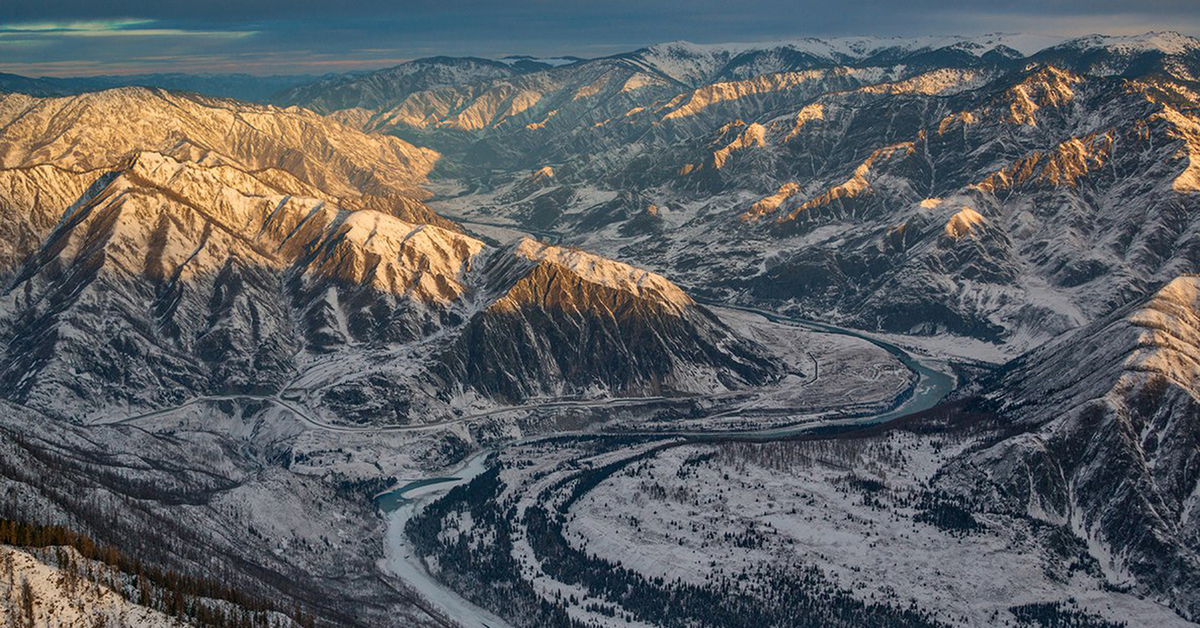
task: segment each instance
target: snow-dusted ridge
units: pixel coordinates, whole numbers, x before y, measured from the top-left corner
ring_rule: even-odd
[[[634,54],[662,55],[695,54],[741,54],[749,52],[777,49],[787,49],[811,54],[830,61],[848,62],[859,61],[884,51],[907,52],[955,47],[979,56],[1000,46],[1013,48],[1022,53],[1029,54],[1062,42],[1066,38],[1049,35],[995,33],[975,36],[873,37],[835,37],[825,38],[811,37],[770,41],[700,44],[684,41],[667,42],[648,47]]]
[[[1110,35],[1096,34],[1069,39],[1054,46],[1058,48],[1093,49],[1105,49],[1120,53],[1158,51],[1168,55],[1177,55],[1200,50],[1200,41],[1195,37],[1186,35],[1173,31],[1155,31],[1137,35]]]
[[[676,286],[660,275],[605,258],[579,249],[572,249],[549,245],[525,237],[515,248],[516,254],[538,263],[548,263],[563,267],[587,281],[632,294],[638,297],[651,298],[681,309],[695,305],[694,301]]]
[[[496,59],[500,62],[510,65],[519,65],[525,63],[537,65],[543,65],[551,67],[558,67],[584,61],[584,58],[572,56],[542,57],[524,55],[511,55]]]

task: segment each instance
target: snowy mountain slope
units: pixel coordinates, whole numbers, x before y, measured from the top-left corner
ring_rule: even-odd
[[[580,251],[564,249],[527,240],[482,253],[468,276],[468,306],[457,311],[462,317],[417,343],[372,355],[367,369],[334,371],[306,384],[306,393],[318,410],[333,420],[370,424],[402,424],[461,416],[466,409],[481,411],[542,399],[587,399],[600,402],[609,397],[653,397],[661,395],[711,395],[750,388],[780,379],[786,369],[765,346],[744,338],[661,276]]]
[[[158,105],[181,97],[163,92],[124,90],[64,101],[8,100],[16,140],[4,148],[10,167],[0,171],[6,195],[1,203],[10,237],[4,250],[6,288],[0,299],[0,376],[11,399],[74,421],[110,416],[119,408],[127,415],[182,404],[198,396],[278,393],[295,373],[302,354],[342,352],[384,364],[397,392],[441,384],[424,416],[434,421],[458,393],[515,402],[537,391],[593,392],[644,389],[704,392],[709,379],[681,375],[757,357],[759,348],[744,343],[663,278],[581,253],[541,251],[533,264],[526,249],[497,250],[468,235],[398,190],[413,189],[424,171],[399,163],[412,152],[399,140],[367,136],[305,112],[183,100],[176,104],[191,115],[168,116]],[[661,352],[656,363],[618,377],[561,382],[544,373],[504,391],[488,389],[459,370],[457,379],[429,372],[452,339],[472,328],[466,323],[505,295],[505,282],[517,283],[538,264],[566,269],[555,287],[580,297],[600,285],[611,298],[663,315],[647,319],[631,314],[647,337],[665,339],[645,350]],[[222,136],[235,160],[213,150],[194,150],[218,123],[244,121],[260,115],[243,139]],[[583,301],[571,312],[552,309],[528,331],[539,338],[570,324],[557,319],[570,315],[605,316],[604,301]],[[626,341],[610,332],[589,348],[596,359],[618,363]],[[373,403],[366,397],[328,396],[338,412],[357,415]],[[557,342],[542,339],[525,356],[532,375]],[[504,353],[473,358],[472,367],[490,370],[513,357]],[[771,376],[774,366],[761,361],[753,374],[729,386]],[[299,152],[323,146],[338,158],[318,161]],[[483,332],[485,346],[497,346],[502,329]],[[132,137],[118,135],[123,123],[147,133]],[[698,316],[710,323],[676,326],[675,321]],[[411,421],[404,412],[373,420]],[[116,117],[105,127],[96,117],[108,111]],[[51,133],[47,142],[34,138],[39,127]],[[140,147],[166,147],[170,155]]]
[[[0,586],[6,593],[0,596],[0,617],[5,617],[7,621],[32,621],[34,625],[46,625],[53,619],[54,625],[73,628],[90,628],[98,624],[116,623],[138,628],[180,628],[185,624],[163,613],[127,601],[110,588],[97,585],[90,582],[74,584],[62,569],[42,561],[29,552],[6,546],[0,546],[0,565],[4,565],[0,580]]]
[[[825,92],[821,83],[799,103],[749,93],[732,99],[708,98],[675,125],[693,124],[689,133],[642,135],[640,150],[616,149],[569,167],[556,167],[554,181],[529,189],[524,174],[490,192],[439,201],[438,208],[451,215],[506,220],[565,235],[571,242],[643,264],[684,283],[751,303],[771,303],[815,314],[832,310],[854,325],[906,333],[953,333],[1009,343],[1019,349],[1098,317],[1174,276],[1198,268],[1195,175],[1197,95],[1187,83],[1157,75],[1134,79],[1086,76],[1047,66],[997,75],[976,70],[934,70],[906,79]]]
[[[125,609],[131,621],[149,607],[170,611],[199,591],[210,610],[223,610],[225,618],[281,627],[298,625],[290,617],[364,628],[392,621],[415,626],[441,625],[416,606],[400,584],[379,574],[373,562],[382,557],[382,529],[366,490],[343,483],[341,477],[289,471],[296,435],[301,431],[294,419],[260,406],[213,403],[189,408],[193,427],[163,432],[124,425],[76,425],[0,400],[0,514],[6,538],[14,538],[20,550],[39,559],[28,568],[55,577],[74,570],[78,579],[57,581],[64,595],[43,587],[35,592],[35,614],[53,603],[62,612],[49,617],[70,620],[70,607],[81,605],[84,617]],[[0,554],[0,607],[22,601],[19,577],[10,596]],[[95,560],[59,560],[70,553],[62,531],[75,533],[75,546],[99,558]],[[14,522],[60,529],[57,536],[12,534]],[[120,587],[128,605],[108,595],[90,596],[95,582],[102,587]],[[148,587],[137,581],[138,571],[151,576]],[[160,576],[173,572],[175,585]],[[61,543],[39,550],[49,539]]]
[[[230,601],[182,593],[185,583],[179,581],[177,590],[164,589],[162,581],[151,584],[144,574],[128,573],[94,558],[83,556],[74,546],[18,547],[0,545],[0,615],[11,626],[44,625],[68,628],[93,628],[97,626],[125,626],[131,628],[182,628],[195,625],[219,625],[241,621],[252,622],[271,628],[295,628],[302,625],[297,619],[277,610],[250,609]]]
[[[674,391],[706,393],[762,384],[774,378],[779,367],[763,357],[763,349],[736,336],[726,326],[663,277],[578,251],[568,251],[525,239],[513,246],[508,254],[491,262],[491,289],[500,288],[502,295],[473,317],[445,353],[436,372],[479,393],[513,401],[535,396],[562,396],[592,390],[611,390],[624,396],[651,395]]]
[[[345,212],[323,199],[287,195],[236,167],[182,163],[156,153],[140,153],[120,170],[103,176],[75,204],[57,207],[64,215],[37,246],[12,252],[25,258],[13,269],[4,297],[4,334],[8,343],[2,375],[12,386],[9,397],[68,414],[118,401],[151,406],[203,391],[249,391],[279,386],[304,338],[320,346],[329,320],[349,320],[345,341],[370,338],[410,339],[447,312],[447,302],[463,290],[457,279],[464,263],[484,245],[466,236],[431,225],[414,225],[372,210]],[[328,312],[326,295],[341,289],[344,306]],[[39,201],[36,210],[55,211]]]
[[[272,100],[284,106],[299,105],[323,113],[349,109],[377,110],[389,107],[409,94],[442,86],[457,85],[508,78],[521,72],[527,65],[477,58],[432,57],[408,62],[389,68],[369,73],[330,77],[284,90],[274,96]]]
[[[1012,363],[990,392],[991,406],[1012,425],[1003,435],[960,457],[943,470],[943,486],[971,487],[977,500],[1016,510],[1067,527],[1088,543],[1091,553],[1100,560],[1110,580],[1166,602],[1189,618],[1198,616],[1196,578],[1199,568],[1200,529],[1194,515],[1199,478],[1200,444],[1196,435],[1196,422],[1200,417],[1200,279],[1193,275],[1173,279],[1146,300],[1128,306]]]
[[[0,123],[6,131],[0,150],[0,167],[13,168],[47,164],[74,171],[113,168],[135,151],[152,151],[207,165],[227,165],[251,172],[280,170],[335,197],[357,197],[365,193],[377,194],[398,193],[419,197],[418,182],[431,170],[439,155],[393,138],[364,136],[314,113],[297,109],[289,110],[143,88],[123,88],[68,97],[39,99],[17,94],[0,95]]]
[[[850,220],[853,230],[875,232],[860,250],[876,264],[889,264],[865,247],[896,251],[892,262],[911,272],[885,273],[904,282],[876,281],[860,318],[864,323],[903,331],[918,316],[896,320],[879,319],[874,310],[895,312],[895,305],[941,291],[952,309],[991,326],[1006,328],[1002,336],[1059,330],[1105,313],[1156,282],[1196,267],[1195,222],[1186,217],[1195,197],[1175,184],[1186,165],[1189,143],[1170,117],[1172,108],[1144,86],[1083,79],[1073,75],[1051,71],[1030,73],[1016,82],[964,95],[961,101],[983,103],[962,111],[942,109],[917,122],[908,142],[890,143],[879,137],[877,151],[858,164],[850,177],[827,188],[794,194],[770,215],[750,217],[750,222],[783,235],[808,233],[826,223]],[[984,314],[1003,303],[989,303],[991,286],[1030,290],[1046,284],[1062,305],[1030,295],[1019,300],[1043,311]],[[965,209],[982,219],[968,237],[953,223]],[[807,126],[800,137],[821,132],[827,123]],[[870,108],[860,114],[877,115],[883,111]],[[980,334],[960,327],[958,333]],[[946,275],[958,285],[946,285]]]

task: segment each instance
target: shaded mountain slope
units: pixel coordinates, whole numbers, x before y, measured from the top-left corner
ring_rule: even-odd
[[[975,502],[1010,509],[1067,527],[1087,542],[1091,553],[1100,560],[1110,581],[1165,601],[1188,617],[1197,617],[1200,534],[1196,511],[1200,472],[1200,293],[1200,278],[1191,274],[1170,281],[1150,297],[1076,331],[1060,341],[1030,353],[1011,364],[990,393],[991,405],[1010,425],[1006,434],[946,467],[940,479],[944,486],[973,487]]]
[[[471,319],[443,357],[439,372],[484,394],[511,400],[606,390],[626,396],[672,392],[708,392],[766,383],[779,367],[761,356],[766,352],[734,335],[722,322],[661,277],[578,251],[568,251],[524,240],[490,262],[488,288],[502,295]]]

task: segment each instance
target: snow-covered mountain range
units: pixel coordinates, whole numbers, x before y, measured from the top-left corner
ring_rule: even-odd
[[[1196,265],[1195,168],[1200,152],[1195,129],[1200,41],[1170,32],[1133,37],[1089,36],[1038,49],[1019,36],[906,40],[855,39],[795,42],[768,46],[665,44],[627,54],[494,79],[477,78],[424,90],[401,89],[377,109],[345,108],[329,114],[372,132],[393,134],[436,147],[447,157],[438,169],[440,211],[469,221],[500,222],[556,234],[576,244],[645,265],[713,296],[835,318],[857,326],[901,333],[949,333],[1001,343],[1014,353],[1104,314]]]
[[[6,229],[3,378],[10,399],[78,421],[94,413],[148,411],[197,395],[278,391],[295,368],[297,353],[350,350],[369,355],[399,343],[420,343],[429,376],[409,375],[437,390],[430,403],[450,404],[458,395],[480,394],[517,402],[531,395],[590,390],[614,392],[706,391],[713,380],[733,387],[770,378],[773,366],[663,278],[588,254],[529,244],[499,249],[469,236],[422,205],[418,186],[439,155],[388,136],[367,135],[304,110],[254,106],[135,88],[43,100],[12,95],[0,102],[7,140],[3,148]],[[599,333],[593,346],[567,346],[556,329],[562,325]],[[340,381],[335,396],[341,414],[370,415],[347,401],[356,378]],[[611,366],[611,370],[582,367],[568,350]],[[416,384],[391,373],[392,398]],[[413,421],[410,411],[372,417],[372,421]],[[391,371],[412,370],[414,356],[406,355]],[[510,345],[528,361],[505,364]],[[425,420],[436,420],[436,409],[425,408]]]
[[[452,497],[462,503],[493,489],[505,499],[443,514],[458,527],[529,552],[487,563],[510,582],[541,583],[536,535],[568,523],[567,508],[599,484],[552,479],[618,468],[689,440],[696,456],[667,466],[678,481],[715,458],[702,451],[723,420],[739,428],[888,418],[944,381],[953,401],[905,419],[921,470],[905,480],[926,511],[955,515],[968,505],[1032,528],[1048,525],[1080,543],[1090,569],[1072,585],[1093,593],[1098,581],[1182,621],[1200,619],[1197,409],[1200,405],[1200,302],[1200,40],[1173,33],[1064,39],[1023,36],[803,39],[765,44],[666,43],[604,57],[425,58],[381,70],[292,83],[260,104],[148,86],[82,91],[59,83],[0,76],[0,415],[0,524],[1,587],[34,582],[37,592],[3,597],[0,610],[48,616],[56,603],[77,625],[124,615],[155,626],[218,611],[263,625],[446,625],[441,608],[384,569],[384,526],[370,500],[413,479],[443,477],[479,449],[520,439],[519,450]],[[601,623],[625,616],[573,589],[552,602],[532,583],[511,598],[560,619],[568,606]],[[870,447],[849,457],[863,468],[830,467],[834,482],[880,491],[853,474],[903,466]],[[939,603],[906,616],[905,591],[891,591],[871,617],[908,616],[917,626],[952,621]],[[637,493],[670,500],[687,492],[641,481]],[[160,568],[152,578],[115,554],[119,548]],[[787,516],[783,492],[766,500],[765,518]],[[1003,625],[1004,616],[977,607],[971,621]],[[507,518],[545,507],[559,519]],[[708,482],[729,482],[729,473],[706,468]],[[223,581],[249,593],[243,598],[211,583]],[[746,531],[733,548],[766,538]]]

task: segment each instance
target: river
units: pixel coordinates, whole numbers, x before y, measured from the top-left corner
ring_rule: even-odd
[[[490,451],[484,450],[471,457],[460,469],[442,477],[415,480],[376,498],[376,505],[388,515],[387,550],[383,567],[410,585],[423,597],[466,628],[512,628],[504,620],[464,599],[451,589],[444,587],[426,571],[425,567],[417,558],[404,532],[406,524],[421,507],[454,487],[466,483],[486,470],[486,459]]]
[[[472,457],[457,471],[441,476],[414,480],[376,497],[376,504],[388,519],[386,570],[407,582],[445,613],[468,628],[512,628],[506,621],[464,599],[429,575],[414,553],[404,533],[405,524],[425,505],[454,487],[468,482],[486,469],[486,458],[493,450],[484,450]],[[954,389],[955,381],[953,376],[924,363],[900,347],[858,331],[752,308],[722,305],[724,307],[758,314],[772,321],[798,325],[826,333],[852,336],[875,344],[897,358],[917,376],[909,395],[893,409],[877,414],[812,421],[790,426],[757,430],[725,431],[695,431],[654,434],[666,438],[682,438],[686,441],[756,440],[769,441],[830,429],[880,424],[932,408]],[[617,437],[647,434],[627,432],[607,432],[602,435]]]

